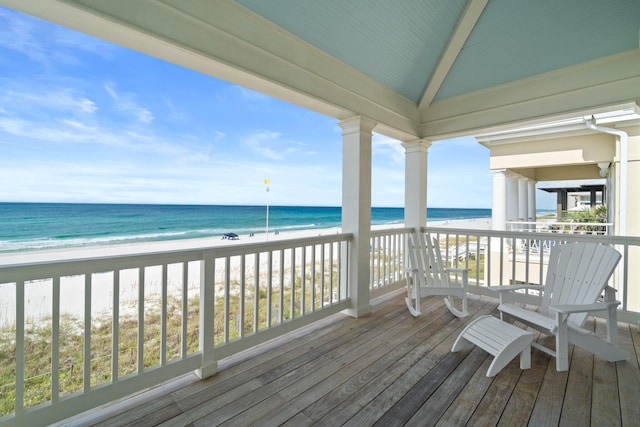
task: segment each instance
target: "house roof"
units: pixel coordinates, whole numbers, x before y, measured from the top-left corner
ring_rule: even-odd
[[[573,192],[583,192],[592,190],[601,191],[606,187],[606,179],[593,179],[591,180],[576,180],[554,181],[547,182],[539,186],[539,189],[551,193],[562,191]]]
[[[637,0],[616,0],[610,3],[599,0],[539,0],[532,2],[505,0],[327,0],[234,0],[198,1],[170,0],[108,1],[95,0],[0,0],[0,4],[28,13],[300,105],[340,119],[363,114],[378,123],[375,131],[401,139],[420,137],[436,139],[543,122],[555,118],[593,114],[640,98],[640,51],[638,47],[640,4]]]

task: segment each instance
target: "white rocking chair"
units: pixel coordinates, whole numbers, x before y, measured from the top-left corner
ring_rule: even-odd
[[[408,235],[408,252],[409,268],[405,270],[405,275],[407,290],[406,304],[411,314],[415,316],[421,316],[420,298],[426,296],[446,296],[444,300],[447,307],[454,316],[463,318],[468,316],[466,290],[468,279],[468,269],[458,268],[447,268],[443,262],[439,246],[436,240],[427,234],[426,238],[422,233],[417,232]],[[451,297],[461,298],[461,310],[457,309],[454,305]],[[449,276],[453,273],[461,276],[461,283],[453,282]]]
[[[500,316],[507,315],[549,336],[555,336],[555,351],[534,342],[533,346],[556,358],[556,368],[559,372],[568,370],[568,343],[576,345],[597,356],[611,362],[627,360],[627,354],[617,345],[617,306],[621,303],[615,300],[615,290],[606,285],[621,257],[620,253],[610,246],[588,242],[579,242],[553,246],[550,250],[548,268],[544,286],[532,285],[518,285],[489,287],[500,293]],[[508,302],[507,297],[510,292],[519,289],[539,289],[542,293],[542,303],[539,311],[532,311]],[[592,332],[582,328],[589,312],[603,311],[607,313],[607,340],[601,338]],[[604,290],[604,301],[599,301]]]

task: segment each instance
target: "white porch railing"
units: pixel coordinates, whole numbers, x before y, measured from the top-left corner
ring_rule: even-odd
[[[636,262],[640,257],[640,237],[606,236],[585,234],[520,232],[481,230],[465,230],[434,227],[423,230],[434,234],[439,240],[443,252],[453,266],[470,268],[469,279],[471,292],[495,297],[493,292],[487,289],[487,286],[521,283],[542,284],[546,273],[546,261],[548,257],[548,248],[553,245],[574,241],[593,241],[613,245],[623,256],[610,283],[617,291],[617,297],[622,303],[619,310],[618,319],[623,322],[639,325],[640,319],[640,273],[640,265]],[[532,298],[523,295],[522,302],[537,303],[536,292],[531,292]]]
[[[216,361],[345,309],[348,305],[346,270],[351,234],[168,252],[123,255],[91,259],[28,263],[0,268],[0,425],[45,425],[196,370],[206,377],[216,371]]]
[[[398,228],[396,229],[372,231],[370,241],[370,287],[371,297],[375,297],[400,287],[404,286],[404,272],[406,240],[407,233],[412,232],[412,228]]]
[[[347,266],[352,234],[339,234],[309,238],[208,248],[0,266],[0,368],[7,367],[0,376],[0,425],[45,425],[199,369],[204,377],[216,371],[216,361],[348,308]],[[635,324],[640,320],[640,290],[628,284],[639,283],[640,274],[632,259],[640,259],[640,238],[427,228],[439,238],[442,250],[451,264],[470,268],[470,291],[493,296],[486,286],[517,282],[538,283],[544,273],[546,252],[523,242],[540,241],[543,246],[571,240],[594,240],[615,245],[624,256],[612,283],[623,303],[618,319]],[[413,229],[393,229],[372,231],[370,243],[370,294],[372,298],[403,286],[406,235]],[[529,302],[536,295],[522,297]]]

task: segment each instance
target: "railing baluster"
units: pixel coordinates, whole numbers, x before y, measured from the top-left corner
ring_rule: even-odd
[[[189,263],[185,261],[181,263],[182,265],[182,288],[181,327],[181,347],[180,352],[182,360],[187,356],[188,350],[187,344],[188,338],[188,326],[189,312],[188,303],[189,305],[188,296],[188,281]]]
[[[225,288],[224,299],[224,343],[228,343],[230,339],[230,258],[231,257],[227,256],[224,258],[225,262],[225,275],[224,284]]]
[[[280,309],[279,310],[279,324],[282,324],[284,321],[284,292],[285,288],[284,283],[284,267],[285,263],[284,261],[285,253],[284,249],[280,249],[280,254],[279,279],[279,305]]]
[[[326,280],[325,276],[327,271],[325,263],[326,262],[325,255],[325,248],[326,244],[320,244],[320,259],[321,257],[320,263],[321,267],[320,276],[320,308],[323,308],[325,303],[325,290]]]
[[[144,335],[144,321],[145,303],[144,299],[145,289],[145,267],[143,266],[138,268],[138,324],[137,337],[138,341],[137,350],[137,373],[140,374],[144,371],[144,342],[145,344]]]
[[[168,287],[168,265],[164,262],[161,266],[162,271],[161,274],[161,312],[160,341],[160,365],[162,366],[166,365],[167,359],[167,317],[168,313],[167,309]]]
[[[52,286],[52,320],[51,353],[51,400],[53,404],[56,404],[59,400],[60,363],[59,365],[60,355],[60,281],[60,276],[54,276]]]
[[[266,328],[271,328],[272,324],[272,296],[273,274],[273,252],[268,250],[267,255],[267,288],[266,323]]]
[[[316,278],[316,246],[315,244],[311,246],[311,293],[310,302],[311,312],[314,312],[316,309],[316,285],[317,287]]]
[[[24,411],[24,399],[25,351],[25,280],[18,280],[16,283],[16,367],[16,385],[15,412],[16,416],[20,416]]]
[[[334,270],[333,262],[335,258],[333,252],[334,247],[335,247],[333,243],[329,245],[329,262],[331,263],[331,267],[330,271],[331,271],[329,278],[329,300],[333,306],[334,301],[333,292],[333,288],[335,281],[333,280],[335,270],[340,271],[339,265],[339,261],[336,262],[336,267]]]
[[[302,246],[301,251],[301,273],[300,271],[301,279],[301,301],[300,312],[303,317],[306,313],[306,282],[307,284],[306,277],[306,258],[307,246]]]
[[[260,265],[260,254],[255,252],[254,257],[254,294],[253,333],[257,333],[259,329],[259,295]]]
[[[245,306],[246,290],[245,286],[246,278],[246,254],[242,254],[240,257],[240,284],[239,282],[240,290],[240,295],[239,318],[237,323],[238,335],[240,339],[244,337],[245,321]]]
[[[84,337],[83,374],[83,390],[86,394],[90,389],[91,359],[91,324],[92,322],[91,313],[92,287],[91,274],[85,272],[84,277],[84,299],[85,297],[84,306]]]
[[[119,377],[119,351],[120,331],[119,327],[120,321],[120,270],[113,270],[113,299],[112,336],[112,349],[111,372],[111,381],[114,383],[118,381]]]

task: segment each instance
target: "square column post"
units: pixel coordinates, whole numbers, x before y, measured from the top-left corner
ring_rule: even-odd
[[[371,223],[371,179],[372,131],[376,123],[364,117],[358,116],[337,123],[343,130],[342,189],[342,224],[343,232],[353,234],[354,240],[350,248],[348,263],[348,273],[347,286],[352,308],[345,310],[346,314],[357,317],[370,313],[371,309],[369,293],[370,270],[369,272],[370,255],[369,251]]]
[[[418,230],[426,225],[427,216],[426,212],[427,206],[427,166],[428,150],[431,145],[430,141],[420,139],[419,140],[403,142],[402,144],[405,149],[405,205],[404,217],[405,227],[413,227]]]

